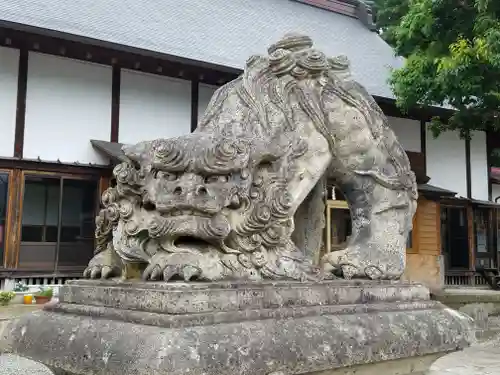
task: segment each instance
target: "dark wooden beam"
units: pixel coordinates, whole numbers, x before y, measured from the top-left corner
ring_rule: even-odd
[[[42,162],[34,160],[21,160],[14,158],[0,158],[0,169],[9,169],[7,170],[16,169],[30,171],[41,171],[58,173],[63,174],[87,175],[108,176],[113,172],[109,166],[83,165],[74,165],[50,162]]]
[[[465,140],[465,146],[466,168],[466,178],[467,194],[467,198],[472,199],[472,193],[471,172],[471,156],[470,139],[468,136]]]
[[[192,80],[191,83],[191,132],[192,132],[197,128],[198,122],[198,118],[199,96],[199,84],[198,80]]]
[[[447,121],[454,111],[448,109],[437,107],[418,107],[410,109],[404,113],[397,107],[395,99],[382,97],[374,95],[373,97],[386,116],[405,118],[417,120],[431,121],[432,117],[440,117],[443,121]]]
[[[16,111],[15,128],[14,151],[13,156],[19,158],[23,157],[24,138],[25,128],[26,106],[27,85],[28,67],[28,58],[29,54],[27,49],[21,49],[20,52],[18,74],[17,97]]]
[[[119,142],[119,125],[120,103],[121,81],[121,70],[119,66],[115,65],[114,64],[112,72],[112,90],[111,127],[110,142]]]
[[[220,82],[227,82],[237,77],[242,72],[237,69],[226,69],[208,64],[162,54],[145,51],[117,45],[104,45],[98,41],[79,38],[72,38],[67,35],[48,35],[45,30],[30,31],[4,27],[0,19],[0,45],[20,49],[24,49],[51,55],[64,57],[106,65],[117,65],[122,68],[154,74],[191,80],[199,80],[210,85],[220,85]]]

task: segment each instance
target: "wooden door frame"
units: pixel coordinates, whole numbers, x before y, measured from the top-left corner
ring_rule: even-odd
[[[16,272],[30,272],[26,270],[19,269],[19,257],[21,241],[21,223],[23,210],[25,181],[26,176],[52,177],[60,179],[66,179],[96,182],[96,215],[98,213],[102,189],[109,184],[109,173],[104,169],[102,174],[96,173],[75,174],[73,173],[53,170],[51,171],[44,171],[29,169],[23,170],[15,168],[13,169],[0,169],[0,173],[3,172],[9,173],[8,205],[6,219],[7,220],[4,252],[3,259],[3,271]]]
[[[15,197],[17,190],[13,188],[14,180],[14,171],[8,169],[0,168],[0,173],[6,173],[8,176],[7,200],[6,204],[5,225],[4,231],[5,231],[3,238],[4,244],[2,259],[0,263],[0,269],[8,267],[8,261],[10,257],[12,235],[11,227],[12,223],[12,208]]]

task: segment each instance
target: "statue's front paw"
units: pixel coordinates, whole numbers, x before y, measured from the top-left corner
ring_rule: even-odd
[[[322,262],[324,271],[332,273],[345,279],[350,279],[361,278],[374,280],[383,279],[389,280],[394,279],[399,279],[404,271],[404,254],[400,254],[396,252],[390,252],[384,249],[375,246],[363,245],[355,245],[340,251],[331,252],[323,257]]]
[[[83,274],[84,277],[90,279],[108,279],[113,277],[117,277],[121,276],[122,272],[123,265],[120,259],[113,251],[109,249],[95,255],[91,260],[88,266],[85,270]]]
[[[227,269],[222,263],[217,254],[209,253],[185,252],[174,253],[162,252],[154,255],[150,261],[150,263],[143,273],[143,280],[161,280],[168,281],[177,278],[185,281],[196,280],[200,280],[213,281],[223,279],[227,274]]]

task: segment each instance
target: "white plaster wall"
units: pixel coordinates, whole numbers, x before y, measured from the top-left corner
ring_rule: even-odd
[[[486,133],[482,131],[476,131],[472,133],[472,137],[470,143],[471,180],[471,190],[473,199],[483,200],[488,201],[488,165],[487,158],[486,137]]]
[[[200,121],[201,120],[208,105],[211,99],[211,98],[217,89],[218,87],[216,86],[204,84],[199,84],[199,88],[198,109],[198,121]]]
[[[427,123],[426,140],[426,152],[427,174],[430,178],[429,184],[453,191],[458,193],[458,196],[467,197],[466,161],[465,146],[465,141],[460,139],[458,132],[451,132],[453,131],[444,132],[435,140]]]
[[[420,121],[396,117],[387,116],[387,118],[390,126],[394,132],[396,136],[406,151],[421,152],[421,142]]]
[[[0,127],[1,131],[0,144],[0,156],[7,157],[12,157],[14,150],[15,126],[17,99],[18,70],[19,58],[19,50],[10,48],[0,47]]]
[[[109,140],[111,128],[111,107],[112,71],[110,67],[54,56],[37,53],[30,53],[29,57],[26,108],[26,119],[24,141],[24,157],[30,159],[38,158],[49,161],[59,160],[66,163],[90,163],[107,164],[107,160],[95,151],[90,144],[90,139]]]
[[[494,199],[498,197],[500,197],[500,184],[492,184],[492,201],[494,201],[496,200]],[[500,202],[500,198],[499,198],[499,202]]]
[[[174,137],[190,133],[191,121],[191,85],[190,81],[126,70],[122,70],[121,75],[120,110],[119,137],[120,143],[135,143],[145,140]]]

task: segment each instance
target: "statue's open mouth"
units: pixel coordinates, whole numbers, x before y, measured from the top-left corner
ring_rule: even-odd
[[[163,217],[180,216],[210,217],[214,216],[220,212],[220,208],[213,205],[208,205],[199,207],[187,204],[165,204],[155,203],[155,210],[160,213]]]
[[[207,218],[214,216],[213,214],[206,212],[193,209],[185,209],[183,210],[171,211],[162,215],[165,217],[180,216],[191,216]]]
[[[214,244],[224,240],[229,234],[231,229],[228,220],[221,214],[209,214],[205,212],[201,214],[196,210],[190,209],[171,211],[170,214],[164,214],[159,217],[157,216],[149,228],[150,235],[161,239],[165,246],[170,247],[185,247],[189,245]]]
[[[201,249],[206,248],[209,246],[213,245],[209,239],[205,239],[193,236],[181,236],[176,238],[172,241],[175,248],[184,249],[182,248],[192,249],[196,249],[203,250]]]

